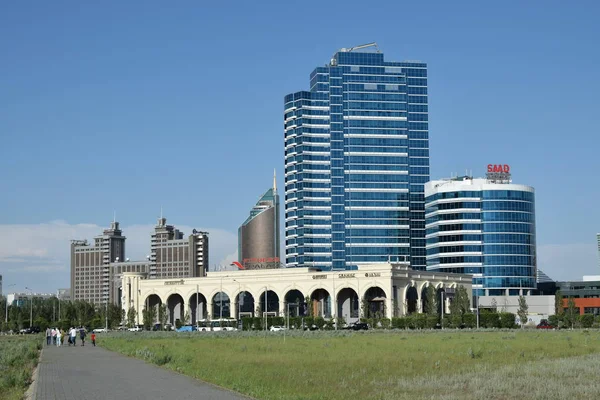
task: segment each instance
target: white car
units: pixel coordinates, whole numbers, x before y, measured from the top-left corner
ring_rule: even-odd
[[[270,331],[274,332],[279,331],[283,331],[287,330],[287,328],[283,326],[275,326],[275,325],[270,327]]]
[[[93,333],[104,333],[108,332],[107,328],[97,328],[93,330]]]
[[[127,331],[132,332],[141,332],[143,330],[142,327],[138,326],[135,326],[127,329],[129,330]]]

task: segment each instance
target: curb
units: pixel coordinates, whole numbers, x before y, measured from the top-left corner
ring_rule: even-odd
[[[40,355],[38,359],[38,362],[32,374],[32,382],[27,390],[24,395],[24,400],[35,400],[37,396],[37,385],[39,374],[39,370],[44,350],[44,346],[40,351]]]

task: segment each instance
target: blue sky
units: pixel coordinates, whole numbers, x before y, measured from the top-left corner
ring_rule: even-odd
[[[600,196],[598,123],[600,46],[597,3],[581,1],[574,7],[562,2],[456,2],[390,2],[386,5],[352,1],[310,2],[175,2],[105,2],[94,4],[56,1],[31,3],[13,2],[0,5],[0,183],[0,274],[17,288],[29,286],[45,292],[68,286],[68,240],[76,235],[90,238],[111,221],[114,209],[127,235],[129,256],[140,257],[147,253],[148,235],[162,207],[170,223],[214,231],[211,266],[234,256],[237,228],[257,199],[271,184],[273,168],[277,169],[279,186],[283,186],[283,95],[308,88],[308,75],[316,66],[325,64],[338,48],[376,41],[388,61],[421,60],[429,64],[430,138],[432,179],[470,170],[481,176],[487,163],[511,164],[514,182],[536,187],[539,266],[555,279],[579,279],[582,274],[600,274],[594,236],[600,229],[600,210],[595,205]]]

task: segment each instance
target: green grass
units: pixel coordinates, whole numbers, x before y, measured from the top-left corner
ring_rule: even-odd
[[[41,336],[37,335],[18,335],[14,336],[0,336],[0,399],[21,399],[31,382],[31,377],[34,369],[38,362],[39,352],[42,346]]]
[[[260,399],[482,399],[530,399],[597,398],[600,388],[596,373],[600,360],[600,331],[501,331],[479,332],[452,331],[438,332],[376,331],[361,333],[341,331],[337,332],[297,332],[284,338],[282,334],[261,334],[236,332],[229,334],[152,334],[107,336],[98,341],[105,347],[182,373]]]

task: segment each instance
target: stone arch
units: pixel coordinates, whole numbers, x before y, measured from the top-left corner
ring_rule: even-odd
[[[199,293],[193,293],[189,298],[189,306],[191,322],[192,325],[198,325],[198,321],[206,319],[208,312],[208,305],[206,297],[202,293],[198,292]]]
[[[336,302],[337,306],[336,315],[338,318],[343,317],[346,323],[356,322],[360,317],[360,308],[361,306],[357,292],[353,288],[345,287],[338,291],[337,296]]]
[[[216,293],[212,298],[212,312],[211,319],[213,320],[225,318],[231,318],[231,309],[230,298],[228,294],[222,291]]]
[[[310,296],[311,304],[307,305],[312,308],[312,315],[318,317],[331,318],[331,297],[329,293],[326,289],[322,288],[318,288],[312,292]]]
[[[183,297],[179,293],[175,292],[168,296],[166,305],[167,303],[168,322],[175,327],[177,319],[184,324],[185,309],[185,305]]]
[[[370,286],[366,291],[364,297],[364,304],[363,308],[367,308],[363,312],[363,317],[367,318],[376,317],[386,317],[386,303],[387,297],[385,291],[381,287],[377,286]]]
[[[236,305],[236,309],[235,313],[238,320],[245,317],[253,317],[255,310],[255,303],[254,296],[250,292],[246,291],[240,291],[236,296],[235,301]]]
[[[154,310],[153,324],[154,323],[159,323],[158,314],[158,307],[162,304],[162,300],[158,294],[152,293],[147,296],[144,302],[144,308]]]
[[[406,295],[405,299],[406,303],[406,314],[410,314],[414,313],[418,311],[417,306],[417,305],[419,298],[418,292],[415,286],[414,285],[410,285],[406,290]]]
[[[262,316],[266,311],[269,316],[279,316],[279,295],[275,291],[268,289],[270,290],[263,291],[260,296],[260,308]],[[267,302],[266,307],[265,306],[265,301]]]
[[[420,295],[421,309],[424,314],[427,310],[427,306],[430,300],[428,297],[428,287],[433,284],[428,281],[426,281],[422,286],[421,284]]]
[[[292,289],[287,291],[284,297],[284,301],[286,309],[286,314],[289,309],[289,317],[295,317],[300,316],[303,309],[303,304],[305,301],[305,296],[300,290],[296,289]]]

